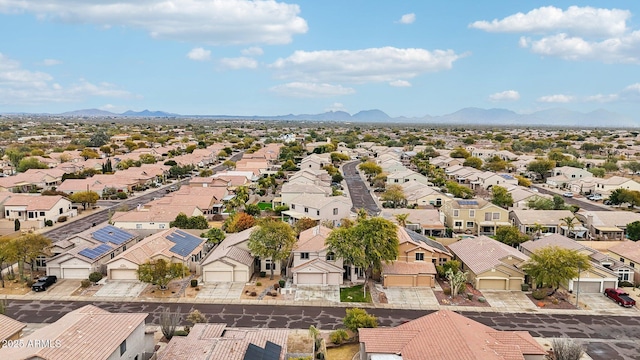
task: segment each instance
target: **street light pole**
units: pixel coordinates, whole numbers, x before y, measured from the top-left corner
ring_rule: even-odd
[[[576,307],[579,308],[579,296],[580,284],[581,280],[580,277],[581,273],[581,269],[582,268],[578,267],[578,281],[576,293]]]

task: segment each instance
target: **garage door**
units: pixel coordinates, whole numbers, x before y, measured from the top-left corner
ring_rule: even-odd
[[[87,268],[62,268],[61,271],[62,278],[67,279],[88,279],[89,273],[89,269]]]
[[[479,284],[479,290],[506,290],[506,278],[505,280],[501,279],[480,279]]]
[[[578,291],[581,293],[600,293],[600,289],[601,283],[599,282],[592,282],[580,281],[579,284],[576,281],[574,284],[574,291]]]
[[[320,273],[307,273],[301,274],[303,273],[298,273],[297,278],[297,284],[308,285],[322,285],[323,283],[323,275]]]
[[[383,285],[387,287],[410,287],[414,286],[413,279],[413,275],[409,275],[405,276],[401,275],[389,275],[384,277],[384,283]]]
[[[233,275],[232,271],[206,271],[204,275],[204,282],[229,282],[233,281]]]
[[[522,290],[522,286],[523,280],[519,279],[515,279],[513,278],[509,280],[509,284],[510,290],[515,290],[520,291]]]
[[[236,282],[248,282],[249,280],[247,271],[234,271],[234,277],[233,281]]]
[[[135,270],[127,269],[112,269],[111,271],[110,269],[110,274],[109,279],[114,280],[138,280],[137,274]]]

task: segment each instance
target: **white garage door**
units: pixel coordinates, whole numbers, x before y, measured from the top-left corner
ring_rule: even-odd
[[[580,281],[579,284],[576,281],[574,284],[574,291],[578,291],[578,289],[580,293],[599,293],[600,291],[601,282],[594,282]]]
[[[323,283],[323,274],[321,273],[298,273],[297,278],[297,284],[306,285],[322,285]]]
[[[237,270],[235,271],[234,272],[234,277],[233,281],[238,282],[248,282],[249,280],[247,271],[243,271]]]
[[[62,278],[67,279],[88,279],[89,273],[89,269],[87,268],[62,268],[61,270],[61,274]]]
[[[229,282],[233,281],[233,272],[231,271],[206,271],[204,277],[204,282]]]
[[[135,270],[129,269],[112,269],[111,271],[110,269],[110,274],[109,279],[114,280],[138,280],[137,273]]]

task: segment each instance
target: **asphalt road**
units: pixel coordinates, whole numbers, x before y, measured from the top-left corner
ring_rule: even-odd
[[[341,328],[346,309],[339,307],[275,306],[251,305],[198,304],[166,304],[150,302],[136,302],[130,303],[110,302],[30,301],[12,300],[8,304],[7,315],[22,322],[33,323],[52,323],[68,312],[88,304],[92,304],[111,312],[148,312],[147,324],[158,324],[159,316],[164,308],[168,307],[175,312],[178,308],[184,319],[192,309],[197,309],[206,315],[209,323],[220,322],[237,327],[255,327],[307,329],[311,324],[323,330]],[[509,330],[528,331],[535,337],[560,337],[565,336],[581,340],[586,346],[588,354],[595,360],[632,359],[640,359],[640,355],[637,350],[637,340],[640,333],[640,317],[581,315],[522,314],[479,312],[462,312],[465,316],[498,330]],[[425,311],[394,309],[369,309],[368,311],[378,317],[381,326],[395,326],[432,312]]]
[[[576,198],[571,198],[563,197],[566,204],[571,205],[575,205],[585,210],[590,211],[612,211],[608,207],[601,205],[597,205],[584,197]],[[532,185],[537,189],[539,193],[543,194],[554,195],[562,195],[555,192],[549,190],[543,187],[536,185]]]
[[[44,233],[42,233],[54,242],[65,239],[75,234],[88,229],[95,223],[97,224],[108,221],[109,213],[110,209],[122,206],[126,206],[130,209],[136,208],[139,203],[143,205],[151,201],[155,198],[164,196],[166,193],[166,188],[158,188],[160,189],[141,195],[137,195],[131,198],[117,202],[109,201],[103,201],[98,203],[105,208],[85,217],[68,222]],[[242,151],[232,155],[229,159],[233,161],[239,160],[243,154]],[[220,164],[212,168],[214,173],[224,169],[224,165]],[[173,184],[175,185],[188,183],[188,178]]]
[[[343,173],[353,205],[352,210],[356,211],[361,208],[366,209],[369,214],[373,216],[378,214],[380,210],[372,197],[371,193],[362,179],[357,173],[357,166],[360,162],[359,160],[343,164]]]

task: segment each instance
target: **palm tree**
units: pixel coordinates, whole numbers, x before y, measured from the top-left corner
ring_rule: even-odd
[[[561,219],[561,226],[563,225],[567,227],[567,232],[566,236],[571,238],[571,234],[575,227],[575,226],[579,224],[579,223],[578,219],[574,216],[569,216]],[[575,238],[575,233],[574,236]]]
[[[536,223],[534,223],[534,225],[530,227],[532,234],[534,234],[535,239],[539,239],[541,235],[542,231],[545,227],[543,225]]]
[[[406,227],[407,221],[409,214],[407,213],[403,214],[397,214],[396,213],[395,218],[398,223],[398,225],[402,227]]]

